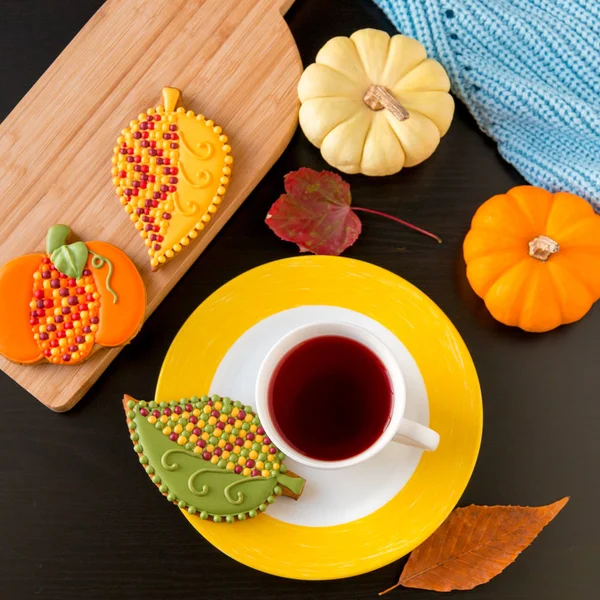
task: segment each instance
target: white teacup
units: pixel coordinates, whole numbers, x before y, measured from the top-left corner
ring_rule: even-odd
[[[282,337],[271,349],[262,363],[257,377],[255,401],[257,411],[263,427],[276,446],[288,456],[299,463],[312,467],[323,469],[336,469],[352,466],[371,458],[378,453],[391,441],[418,447],[430,451],[435,450],[439,443],[439,434],[431,429],[420,424],[404,418],[406,402],[406,388],[402,371],[388,346],[370,331],[349,323],[339,322],[323,322],[301,326]],[[391,417],[387,427],[376,441],[368,448],[359,454],[342,460],[326,461],[311,458],[301,453],[287,443],[274,424],[270,409],[269,394],[271,380],[281,361],[287,356],[289,352],[307,340],[323,336],[339,336],[355,340],[370,350],[380,359],[388,374],[391,383],[392,399],[392,408]]]

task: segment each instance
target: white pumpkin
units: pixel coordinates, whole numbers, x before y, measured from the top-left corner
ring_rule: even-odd
[[[307,67],[300,80],[298,90],[301,103],[300,124],[307,138],[320,149],[324,158],[329,164],[343,172],[378,176],[394,174],[404,167],[415,166],[431,156],[450,126],[454,110],[454,102],[449,93],[450,83],[445,70],[437,61],[427,58],[425,49],[417,40],[401,35],[390,36],[385,32],[373,29],[364,29],[356,32],[350,37],[337,37],[329,40],[317,54],[316,62]]]

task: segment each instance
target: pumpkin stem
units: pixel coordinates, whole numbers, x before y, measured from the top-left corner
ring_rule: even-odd
[[[170,87],[166,87],[162,89],[163,103],[166,112],[174,112],[181,103],[181,91],[178,89]]]
[[[545,262],[549,259],[551,255],[559,252],[560,248],[559,243],[544,235],[540,235],[529,242],[529,256],[539,260]]]
[[[400,121],[407,120],[410,116],[408,111],[404,107],[393,95],[388,89],[383,86],[377,85],[371,85],[368,89],[363,98],[363,100],[368,107],[375,111],[386,109],[395,117]]]

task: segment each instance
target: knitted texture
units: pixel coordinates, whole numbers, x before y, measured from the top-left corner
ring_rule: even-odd
[[[600,0],[374,0],[401,32],[422,42],[430,55],[444,65],[451,80],[453,93],[465,103],[483,131],[497,142],[500,154],[531,183],[553,191],[570,191],[587,199],[600,212]]]

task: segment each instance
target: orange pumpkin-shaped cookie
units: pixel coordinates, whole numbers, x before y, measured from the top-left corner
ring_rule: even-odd
[[[15,259],[0,268],[0,353],[13,362],[31,364],[44,360],[57,364],[71,365],[76,364],[88,357],[96,344],[113,347],[122,345],[137,333],[143,322],[146,304],[145,287],[135,266],[125,254],[113,245],[101,241],[66,243],[71,230],[65,225],[55,225],[47,232],[46,253],[27,254]]]
[[[464,256],[467,266],[467,277],[474,291],[482,298],[493,317],[506,325],[517,326],[529,332],[544,332],[581,319],[600,296],[600,218],[583,198],[565,192],[553,193],[531,186],[517,186],[503,194],[493,196],[480,207],[473,218],[471,229],[464,242]]]
[[[205,227],[221,203],[229,182],[233,160],[227,138],[213,121],[180,106],[181,94],[179,90],[166,87],[163,91],[164,104],[139,115],[122,133],[114,150],[112,174],[115,187],[121,202],[147,246],[153,271],[188,245]]]

